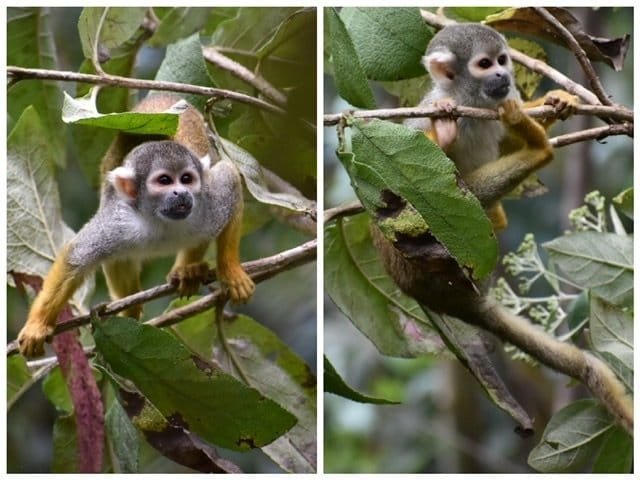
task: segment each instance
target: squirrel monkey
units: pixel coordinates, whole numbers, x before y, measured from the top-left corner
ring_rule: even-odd
[[[477,24],[456,24],[444,28],[433,37],[422,60],[431,75],[433,86],[423,99],[421,105],[435,104],[448,109],[458,105],[499,109],[500,121],[467,118],[409,119],[404,124],[422,131],[442,148],[455,163],[463,181],[484,207],[496,230],[506,227],[507,221],[499,201],[532,173],[551,161],[553,153],[545,131],[554,119],[538,122],[523,113],[523,104],[515,87],[508,47],[503,37],[493,29]],[[489,331],[529,353],[550,367],[558,369],[582,381],[606,406],[627,431],[633,432],[633,408],[624,386],[604,363],[594,356],[574,346],[557,341],[524,319],[509,312],[474,283],[436,239],[428,234],[418,238],[402,238],[391,244],[374,224],[371,235],[387,271],[404,292],[435,312],[448,314]],[[554,105],[561,116],[575,105],[576,98],[563,91],[551,91],[542,99],[525,105],[532,106],[548,103]],[[386,202],[401,209],[403,202]]]
[[[58,315],[85,277],[102,264],[111,298],[118,299],[139,291],[141,287],[139,278],[141,263],[145,259],[178,253],[167,281],[175,284],[181,297],[195,293],[209,271],[203,258],[210,242],[217,237],[217,277],[228,288],[231,299],[236,302],[245,302],[253,295],[254,283],[240,265],[239,252],[243,206],[241,178],[235,166],[229,161],[221,161],[210,167],[209,144],[203,118],[190,104],[180,116],[177,133],[169,140],[119,133],[102,160],[103,181],[99,209],[93,217],[58,254],[30,310],[27,321],[18,336],[20,352],[27,357],[43,355],[43,343],[52,335]],[[136,106],[135,112],[163,112],[180,99],[163,93],[148,97]],[[122,313],[139,319],[141,312],[140,306],[134,306]]]

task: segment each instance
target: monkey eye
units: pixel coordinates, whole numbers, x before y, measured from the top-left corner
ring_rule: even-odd
[[[168,175],[166,174],[162,174],[164,175],[160,175],[157,179],[157,182],[162,185],[171,185],[173,182],[172,178]]]
[[[497,60],[499,64],[500,65],[502,66],[506,64],[507,62],[507,55],[505,54],[503,54],[499,56]]]
[[[183,184],[191,184],[193,181],[193,175],[190,173],[184,173],[180,178],[180,182]]]
[[[478,61],[477,65],[482,69],[487,69],[491,67],[492,65],[492,61],[488,58],[482,58],[482,59]]]

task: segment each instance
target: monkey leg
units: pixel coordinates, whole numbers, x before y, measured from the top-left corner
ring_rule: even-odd
[[[206,242],[202,244],[192,248],[180,250],[177,255],[173,266],[167,278],[169,282],[177,286],[178,293],[182,297],[188,297],[194,295],[206,280],[209,272],[209,267],[207,263],[202,260],[210,243]]]
[[[225,284],[228,289],[232,301],[236,303],[245,303],[250,299],[254,292],[255,286],[252,280],[243,269],[240,263],[239,253],[242,222],[242,214],[243,206],[242,201],[240,201],[236,212],[217,238],[217,271],[218,279]]]
[[[103,270],[111,298],[116,299],[123,298],[141,290],[140,277],[141,266],[139,262],[131,260],[116,260],[103,263]],[[121,315],[139,319],[142,311],[142,305],[135,305],[124,310]]]
[[[67,260],[69,247],[67,246],[59,253],[43,283],[42,288],[33,303],[26,323],[18,335],[18,342],[21,353],[27,357],[40,356],[44,354],[44,342],[50,340],[59,314],[73,294],[83,281],[84,273],[70,265]]]
[[[553,150],[549,142],[544,128],[524,113],[517,101],[509,100],[504,102],[500,109],[501,118],[507,129],[508,135],[516,139],[521,145],[520,149],[503,156],[492,162],[487,163],[479,167],[465,176],[464,181],[484,207],[488,209],[495,206],[499,200],[512,191],[532,173],[550,162],[553,157]]]

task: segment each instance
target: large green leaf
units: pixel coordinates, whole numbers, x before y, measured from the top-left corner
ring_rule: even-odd
[[[44,129],[37,112],[32,106],[25,110],[7,139],[7,270],[43,277],[48,273],[58,251],[65,243],[73,237],[74,232],[63,222],[53,160],[53,152],[47,140]],[[93,276],[89,277],[73,298],[76,305],[82,304],[93,289]]]
[[[402,357],[414,357],[430,353],[442,352],[445,347],[415,300],[403,294],[387,274],[372,244],[369,230],[370,220],[366,213],[325,225],[325,233],[324,278],[326,291],[337,306],[351,321],[376,347],[380,352],[386,355]]]
[[[105,430],[107,434],[107,439],[111,448],[111,460],[114,472],[123,473],[138,473],[140,444],[137,432],[120,403],[114,399],[108,409],[105,415]]]
[[[189,36],[198,31],[207,24],[210,15],[214,9],[208,8],[178,7],[174,7],[167,10],[160,18],[160,22],[153,35],[148,41],[149,46],[160,47],[170,44],[178,40]],[[159,9],[154,8],[154,12],[158,13]]]
[[[134,34],[142,23],[146,11],[146,7],[84,7],[78,22],[78,31],[82,46],[84,57],[92,60],[97,45],[99,54],[106,54],[110,56],[110,50],[125,44]]]
[[[462,267],[468,270],[473,277],[481,279],[491,273],[497,260],[497,244],[491,224],[478,200],[469,190],[460,187],[458,174],[455,166],[434,143],[428,140],[423,133],[394,123],[379,120],[365,121],[354,119],[351,123],[352,131],[351,148],[344,144],[338,155],[346,168],[356,193],[385,235],[392,242],[403,236],[417,238],[429,232],[446,248]]]
[[[633,299],[633,237],[629,236],[610,233],[588,232],[580,232],[563,236],[542,245],[550,255],[550,260],[559,267],[568,279],[582,288],[590,289],[597,295],[616,305],[632,307]]]
[[[32,375],[27,366],[25,357],[18,355],[13,355],[7,358],[6,370],[7,374],[7,410],[9,410],[22,395],[32,384]]]
[[[375,80],[390,81],[411,78],[424,75],[425,71],[420,61],[425,52],[427,44],[432,36],[432,32],[422,19],[418,8],[383,8],[347,7],[341,10],[340,16],[353,42],[367,78]]]
[[[269,445],[262,447],[263,451],[287,472],[304,473],[311,473],[316,471],[316,378],[305,362],[272,332],[251,318],[241,315],[222,320],[217,330],[213,318],[213,312],[206,312],[189,319],[174,327],[182,340],[204,358],[213,356],[218,364],[227,372],[240,378],[268,398],[281,404],[298,419],[297,425]]]
[[[381,404],[395,404],[400,403],[384,399],[367,396],[360,393],[351,388],[342,378],[335,369],[328,359],[324,356],[324,387],[325,393],[332,393],[351,400],[362,403]]]
[[[208,441],[230,449],[241,450],[263,446],[270,443],[294,426],[296,422],[295,417],[255,390],[242,384],[216,367],[194,356],[169,333],[153,327],[140,324],[133,319],[118,317],[112,317],[94,324],[96,346],[115,373],[133,381],[142,392],[162,413],[165,417],[178,418],[185,427]]]
[[[620,360],[628,369],[633,370],[633,316],[628,312],[626,312],[604,300],[596,296],[592,296],[590,300],[590,309],[589,336],[596,351],[603,352],[608,352]]]
[[[51,24],[51,17],[47,8],[22,8],[12,7],[7,9],[7,36],[6,49],[8,65],[32,68],[55,69],[59,67],[53,36],[53,28]],[[11,85],[7,92],[7,127],[10,132],[26,108],[31,105],[36,109],[44,128],[41,133],[49,146],[49,154],[54,162],[60,165],[64,165],[66,158],[64,154],[65,140],[65,127],[60,118],[60,108],[62,104],[62,93],[58,82],[34,80],[24,80]]]
[[[192,35],[168,46],[165,57],[156,74],[155,80],[175,82],[210,87],[213,83],[207,72],[206,65],[203,56],[199,35],[197,32]],[[183,94],[182,96],[190,103],[201,110],[207,98],[199,95]]]
[[[340,17],[334,8],[327,8],[325,12],[330,34],[328,41],[330,45],[333,71],[337,89],[340,96],[354,106],[364,108],[375,108],[375,100],[372,91],[349,33]]]
[[[65,99],[62,112],[63,121],[67,123],[112,129],[129,133],[173,136],[177,130],[179,119],[179,115],[188,105],[183,101],[179,101],[168,110],[160,113],[126,112],[101,114],[97,109],[96,100],[93,89],[86,97],[72,99],[65,91]]]
[[[612,431],[617,430],[605,408],[592,399],[585,399],[577,401],[562,409],[553,416],[544,431],[540,442],[530,453],[528,460],[529,465],[541,472],[550,473],[581,471],[588,467],[595,458]],[[626,438],[621,442],[627,446],[620,451],[627,449],[633,440],[625,434]],[[619,443],[619,447],[624,447]]]

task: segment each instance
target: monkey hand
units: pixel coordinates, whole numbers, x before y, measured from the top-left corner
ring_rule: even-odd
[[[168,282],[177,287],[177,290],[180,297],[188,297],[197,293],[199,288],[207,279],[209,272],[209,265],[205,262],[199,262],[176,267],[171,271],[167,277]]]
[[[576,107],[579,103],[579,98],[563,90],[558,89],[547,92],[544,97],[544,104],[554,107],[555,111],[555,117],[564,120],[574,113]]]
[[[31,312],[25,325],[20,332],[18,336],[18,342],[20,353],[28,358],[42,356],[44,353],[44,345],[45,341],[50,341],[54,332],[55,324],[49,324],[44,320],[42,315],[39,315],[35,312]]]
[[[508,99],[503,102],[500,106],[498,110],[500,118],[505,125],[513,126],[521,123],[526,119],[526,115],[522,109],[521,104],[517,101],[512,99]]]
[[[249,301],[255,290],[255,285],[253,281],[238,263],[237,265],[228,266],[225,268],[219,268],[218,275],[219,280],[228,288],[230,298],[235,303],[246,303]]]
[[[440,146],[441,149],[446,152],[449,147],[453,144],[457,136],[457,123],[455,118],[448,116],[449,117],[433,118],[432,121],[432,130],[427,132],[427,136]],[[455,109],[457,105],[455,101],[451,98],[445,98],[434,101],[433,104],[434,108],[443,110],[447,114],[451,114]]]

